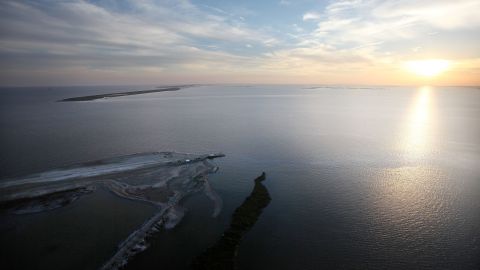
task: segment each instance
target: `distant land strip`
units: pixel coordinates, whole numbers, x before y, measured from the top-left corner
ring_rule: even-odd
[[[89,101],[106,98],[109,98],[125,96],[136,95],[153,93],[162,92],[173,91],[177,91],[183,88],[195,86],[196,85],[181,85],[177,86],[163,87],[160,88],[148,90],[142,90],[134,91],[122,92],[103,94],[84,96],[69,98],[58,100],[58,102],[66,102],[85,101]]]

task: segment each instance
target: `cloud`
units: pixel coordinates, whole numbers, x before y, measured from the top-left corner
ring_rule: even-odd
[[[412,39],[438,30],[469,29],[477,29],[480,25],[480,16],[476,13],[480,8],[480,2],[475,0],[467,0],[447,1],[443,0],[433,1],[416,1],[410,0],[396,1],[391,0],[383,1],[373,0],[361,1],[355,0],[353,1],[336,1],[327,6],[322,13],[312,11],[305,14],[304,19],[318,20],[318,26],[315,31],[318,37],[328,34],[340,42],[359,42],[383,41],[399,39]]]
[[[480,19],[478,15],[478,10],[480,10],[480,2],[476,0],[470,0],[452,1],[448,0],[426,1],[417,1],[407,0],[399,2],[400,1],[389,1],[378,3],[377,7],[373,9],[372,13],[376,18],[389,19],[405,17],[409,18],[419,24],[425,24],[440,29],[448,29],[471,28],[480,26]]]
[[[480,7],[480,2],[475,0],[464,0],[450,1],[440,0],[436,1],[390,0],[385,1],[373,0],[347,0],[342,1],[333,1],[321,10],[313,10],[304,14],[303,20],[314,20],[318,26],[308,34],[305,34],[298,38],[297,46],[308,47],[324,44],[341,49],[355,49],[370,44],[375,44],[374,50],[369,52],[378,56],[387,52],[396,52],[398,57],[409,52],[408,48],[417,47],[423,43],[432,43],[427,40],[435,38],[437,42],[444,44],[451,44],[453,40],[457,40],[463,36],[464,39],[472,39],[470,31],[475,31],[480,25],[480,17],[476,14]],[[438,33],[434,37],[431,33]]]
[[[206,13],[186,1],[165,2],[141,1],[126,1],[128,9],[112,6],[103,1],[98,4],[83,1],[47,2],[43,5],[39,3],[5,1],[0,4],[0,31],[2,35],[0,42],[1,69],[32,70],[40,68],[85,67],[95,69],[115,69],[151,67],[164,68],[192,68],[214,63],[216,67],[233,67],[240,62],[248,62],[247,58],[228,52],[228,44],[245,41],[262,44],[265,40],[274,39],[267,35],[229,18]],[[222,50],[211,50],[211,42],[224,43]]]
[[[318,13],[314,12],[308,12],[304,14],[302,18],[304,20],[302,21],[315,20],[313,21],[320,19],[321,17],[322,16]]]
[[[480,2],[471,0],[443,1],[415,1],[405,0],[401,1],[352,0],[348,1],[333,1],[322,9],[312,10],[303,14],[303,21],[312,21],[316,23],[315,29],[303,32],[299,35],[294,33],[290,35],[295,42],[289,46],[266,54],[266,69],[275,70],[281,72],[299,74],[331,74],[341,71],[350,75],[364,73],[384,73],[391,72],[390,76],[399,70],[401,63],[407,59],[422,57],[447,57],[454,61],[464,61],[460,51],[468,51],[475,56],[474,50],[468,47],[472,40],[470,30],[478,29],[479,23],[476,14],[476,10],[480,10]],[[457,40],[463,36],[469,43],[463,43]],[[436,39],[434,44],[430,39]],[[461,45],[464,49],[460,48],[454,49]],[[424,48],[414,50],[410,48]],[[477,42],[480,37],[476,37]]]

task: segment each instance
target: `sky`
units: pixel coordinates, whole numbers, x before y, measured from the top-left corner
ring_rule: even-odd
[[[155,0],[35,1],[15,1],[1,0],[0,5],[0,86],[104,85],[198,83],[331,84],[392,85],[480,85],[480,0],[350,0],[346,1],[278,0],[217,1],[211,0]]]

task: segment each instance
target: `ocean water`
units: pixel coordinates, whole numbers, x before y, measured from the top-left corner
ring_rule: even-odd
[[[151,89],[152,86],[25,88],[0,88],[0,181],[76,163],[143,152],[164,151],[199,153],[223,152],[227,156],[213,161],[221,169],[210,177],[210,184],[223,199],[223,210],[217,218],[212,217],[212,202],[200,194],[188,197],[183,203],[187,210],[184,219],[173,229],[159,232],[151,239],[149,248],[132,259],[125,269],[188,269],[190,260],[215,242],[229,223],[232,212],[250,194],[254,178],[264,171],[268,174],[265,182],[272,199],[257,223],[242,241],[236,261],[240,269],[480,269],[480,87],[357,87],[288,85],[205,85],[169,92],[115,98],[86,102],[54,102],[69,97],[113,92]],[[63,208],[31,215],[0,215],[0,263],[10,269],[97,269],[114,254],[118,244],[156,211],[149,205],[121,200],[106,190],[101,189]]]

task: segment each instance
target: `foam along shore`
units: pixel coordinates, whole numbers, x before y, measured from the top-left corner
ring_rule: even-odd
[[[122,92],[103,94],[84,96],[69,98],[58,100],[58,102],[64,102],[85,101],[89,101],[107,98],[110,98],[126,96],[146,94],[162,92],[173,91],[177,91],[183,88],[195,86],[193,85],[178,85],[180,86],[162,87],[158,87],[157,89],[145,90],[132,91]]]
[[[218,167],[210,160],[215,158],[224,157],[223,153],[205,154],[201,155],[170,152],[155,152],[151,153],[143,153],[100,160],[66,167],[24,177],[8,180],[0,183],[0,211],[9,214],[21,214],[36,213],[63,207],[95,191],[98,186],[102,186],[114,194],[125,199],[144,202],[152,205],[157,208],[157,212],[120,244],[116,253],[103,265],[102,269],[117,269],[125,265],[130,257],[147,248],[147,238],[161,228],[170,229],[180,222],[184,214],[184,210],[179,203],[184,197],[197,192],[202,192],[214,202],[213,216],[219,215],[222,204],[221,199],[212,188],[208,181],[208,175],[217,171]]]
[[[244,236],[255,224],[265,207],[267,207],[271,200],[271,198],[267,189],[262,183],[266,179],[266,175],[264,172],[254,180],[255,184],[251,193],[239,207],[234,211],[230,227],[225,231],[220,239],[212,246],[193,260],[192,267],[195,270],[222,270],[235,269],[235,258],[238,252],[238,248],[241,241]]]

